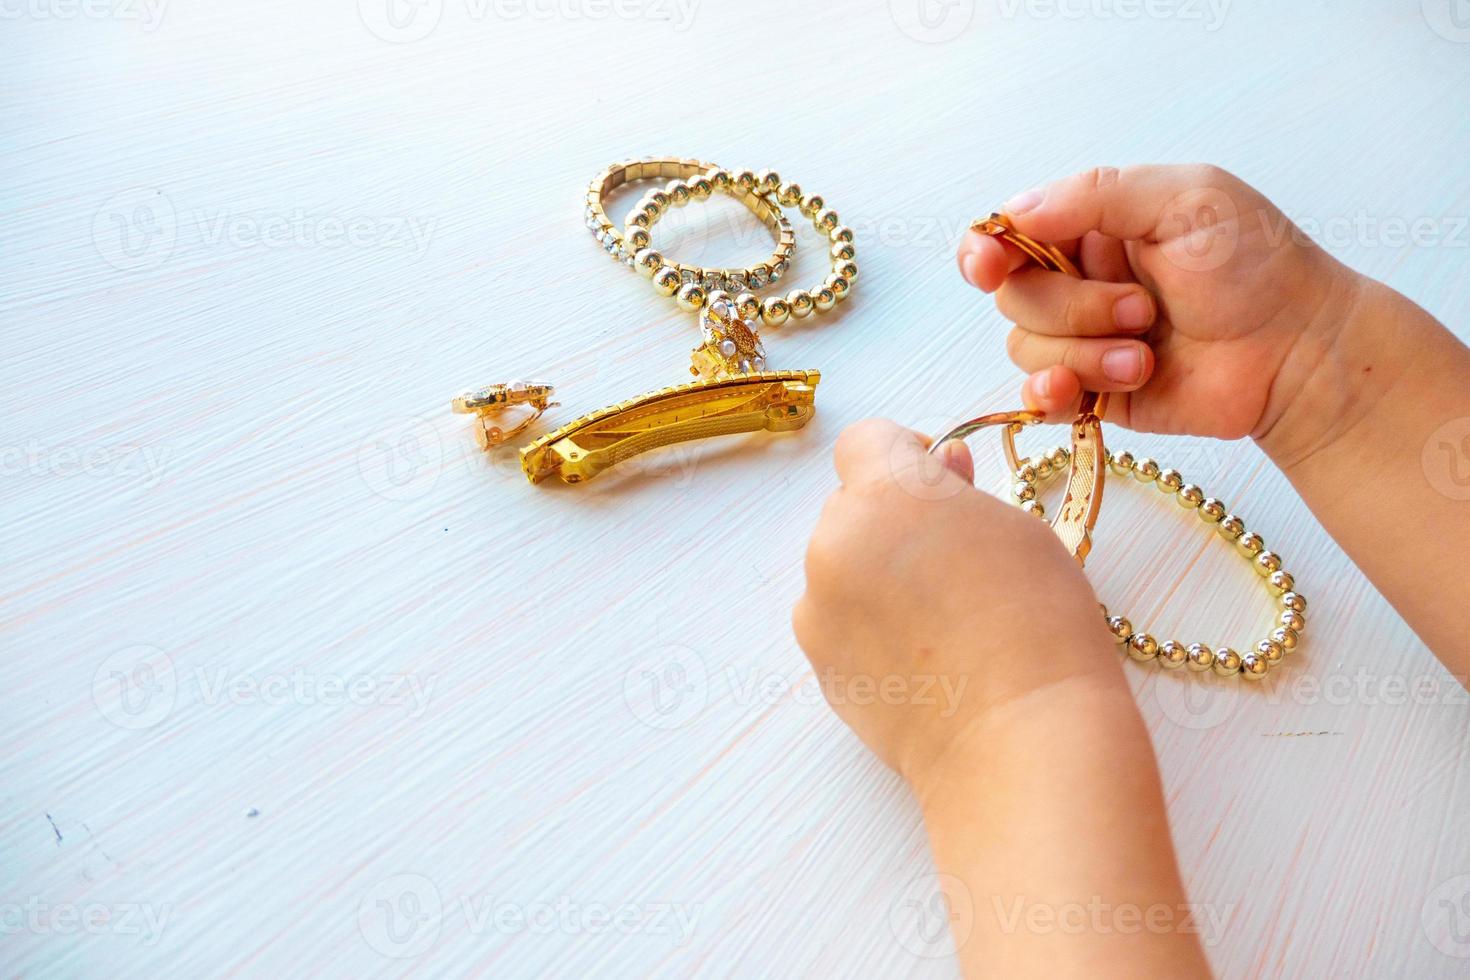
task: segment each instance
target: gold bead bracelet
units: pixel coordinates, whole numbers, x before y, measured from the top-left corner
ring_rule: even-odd
[[[1128,619],[1101,608],[1109,631],[1135,661],[1156,661],[1166,669],[1188,668],[1198,672],[1210,671],[1223,676],[1239,675],[1258,681],[1296,647],[1306,626],[1306,598],[1295,590],[1294,577],[1284,569],[1280,556],[1266,549],[1260,534],[1247,531],[1244,520],[1230,513],[1221,501],[1205,496],[1199,487],[1185,482],[1177,470],[1162,469],[1150,458],[1136,459],[1127,451],[1117,454],[1107,453],[1107,464],[1115,475],[1154,486],[1161,492],[1174,497],[1181,507],[1195,512],[1205,524],[1211,525],[1254,567],[1282,608],[1271,633],[1243,654],[1228,646],[1213,650],[1200,642],[1187,646],[1172,640],[1160,643],[1147,631],[1136,631]],[[1038,487],[1068,467],[1072,455],[1066,447],[1057,447],[1041,455],[1023,460],[1014,473],[1013,499],[1026,511],[1044,519],[1046,510],[1037,497]]]

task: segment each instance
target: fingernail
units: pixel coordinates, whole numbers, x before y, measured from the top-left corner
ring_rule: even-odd
[[[1052,386],[1051,372],[1049,370],[1039,373],[1032,378],[1032,386],[1034,393],[1038,400],[1044,401],[1049,398]]]
[[[1143,360],[1141,350],[1135,345],[1116,347],[1104,353],[1101,362],[1104,373],[1109,379],[1118,384],[1131,385],[1138,383],[1143,372]]]
[[[1014,197],[1005,204],[1005,211],[1013,215],[1022,214],[1033,209],[1041,203],[1044,197],[1044,191],[1040,189],[1031,189]]]
[[[1152,307],[1149,299],[1145,295],[1136,292],[1131,293],[1117,301],[1114,308],[1115,323],[1121,330],[1141,330],[1149,327],[1152,317]]]
[[[976,288],[980,288],[979,275],[979,256],[972,254],[966,254],[961,256],[959,264],[961,273],[966,282]]]

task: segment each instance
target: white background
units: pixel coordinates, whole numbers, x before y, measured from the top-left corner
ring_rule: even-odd
[[[0,0],[4,263],[0,263],[0,500],[6,533],[0,581],[6,743],[0,768],[0,972],[37,976],[531,974],[954,976],[955,962],[920,936],[933,872],[914,803],[821,703],[788,628],[805,538],[832,483],[828,450],[845,424],[878,413],[933,432],[959,416],[1014,406],[1018,383],[992,303],[959,281],[951,253],[967,220],[1026,187],[1095,164],[1212,160],[1256,184],[1353,266],[1393,284],[1466,336],[1470,10],[1450,3],[959,0],[908,2],[515,4],[419,0],[388,21],[383,1]],[[1150,451],[1229,503],[1286,556],[1312,603],[1308,643],[1283,671],[1250,692],[1128,665],[1161,765],[1189,894],[1222,926],[1209,949],[1222,976],[1460,976],[1470,968],[1467,699],[1251,445],[1110,434],[1114,447]],[[773,367],[822,369],[816,420],[802,432],[681,446],[580,488],[526,486],[510,454],[484,458],[447,402],[463,386],[540,375],[560,386],[557,421],[685,378],[693,321],[595,249],[579,218],[584,183],[610,161],[651,154],[702,156],[733,168],[772,167],[823,195],[857,231],[861,281],[841,313],[766,333]],[[1089,571],[1102,599],[1167,636],[1241,644],[1272,611],[1256,580],[1222,543],[1153,493],[1112,492]],[[669,255],[735,264],[766,253],[769,237],[729,201],[672,216],[655,234]],[[795,267],[803,284],[824,271],[810,247]]]

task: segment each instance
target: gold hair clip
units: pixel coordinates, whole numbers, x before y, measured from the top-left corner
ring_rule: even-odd
[[[1102,441],[1101,420],[1106,408],[1107,394],[1084,391],[1079,412],[1072,424],[1072,442],[1069,457],[1070,467],[1065,500],[1052,525],[1054,531],[1080,564],[1084,562],[1091,549],[1091,534],[1100,511],[1105,478],[1106,454]],[[1033,239],[1015,230],[1007,216],[997,213],[972,223],[972,229],[1009,243],[1044,268],[1082,278],[1075,265],[1056,247]],[[933,441],[930,450],[931,454],[949,440],[966,437],[984,428],[1001,427],[1003,448],[1012,473],[1018,471],[1022,462],[1015,445],[1015,436],[1022,428],[1044,421],[1040,415],[1026,410],[988,415],[963,423]],[[1041,504],[1028,500],[1029,510],[1038,511]]]
[[[483,449],[490,449],[516,437],[537,420],[544,412],[558,404],[550,401],[554,393],[554,386],[543,382],[514,381],[506,384],[497,384],[465,392],[454,398],[452,402],[453,412],[461,414],[477,415],[476,440]],[[527,406],[533,411],[511,428],[504,428],[494,422],[504,411],[515,406]]]
[[[758,430],[783,431],[802,428],[814,413],[815,389],[821,378],[818,371],[777,371],[733,375],[666,388],[593,412],[533,441],[520,452],[524,472],[533,485],[555,475],[569,485],[583,482],[614,465],[649,450],[685,441]]]

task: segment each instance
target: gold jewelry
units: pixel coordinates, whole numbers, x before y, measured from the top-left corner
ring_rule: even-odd
[[[489,449],[499,445],[518,435],[531,425],[548,409],[559,404],[549,401],[554,393],[554,387],[543,382],[514,381],[506,384],[497,384],[463,393],[452,400],[452,411],[461,414],[474,414],[477,418],[476,438],[482,448]],[[514,426],[508,429],[492,423],[506,409],[513,406],[529,406],[533,411]]]
[[[1167,669],[1209,670],[1223,676],[1241,675],[1257,681],[1296,647],[1305,628],[1306,599],[1295,589],[1294,577],[1284,570],[1280,556],[1265,549],[1260,535],[1246,531],[1244,520],[1228,512],[1222,501],[1205,497],[1200,487],[1185,483],[1177,470],[1161,470],[1153,459],[1135,460],[1131,453],[1112,454],[1103,447],[1101,425],[1107,402],[1106,393],[1084,392],[1079,413],[1072,425],[1072,448],[1057,447],[1035,458],[1019,458],[1014,437],[1022,428],[1043,421],[1039,414],[1024,411],[992,414],[963,423],[933,441],[929,451],[932,455],[948,440],[965,437],[984,428],[1001,427],[1005,456],[1015,481],[1011,494],[1023,509],[1044,520],[1045,508],[1037,498],[1037,484],[1067,467],[1067,494],[1052,528],[1081,564],[1091,550],[1091,536],[1100,508],[1108,467],[1118,476],[1132,475],[1139,483],[1154,483],[1159,490],[1174,496],[1182,507],[1195,510],[1206,524],[1211,524],[1249,560],[1283,608],[1271,633],[1243,655],[1228,646],[1215,650],[1198,643],[1186,647],[1172,640],[1161,644],[1148,632],[1136,632],[1128,619],[1101,609],[1109,630],[1135,661],[1156,660]],[[1045,268],[1081,278],[1080,272],[1060,250],[1016,231],[1007,216],[997,213],[973,223],[971,228],[1006,241]]]
[[[712,436],[764,430],[782,431],[802,428],[814,412],[814,394],[821,375],[815,371],[784,371],[745,374],[713,381],[701,381],[663,389],[596,411],[533,441],[520,452],[522,467],[532,484],[554,475],[570,485],[589,480],[606,468],[654,448]]]
[[[1295,588],[1295,578],[1283,568],[1282,558],[1265,548],[1260,535],[1247,531],[1245,522],[1217,499],[1205,497],[1197,486],[1185,483],[1177,470],[1162,469],[1150,458],[1135,459],[1131,453],[1107,454],[1108,465],[1118,477],[1132,477],[1140,484],[1152,484],[1161,492],[1174,497],[1181,507],[1195,512],[1206,525],[1212,526],[1255,568],[1282,609],[1269,634],[1243,653],[1226,646],[1213,650],[1198,642],[1187,647],[1173,640],[1160,643],[1147,631],[1137,631],[1126,617],[1110,614],[1105,605],[1101,609],[1109,631],[1135,661],[1156,661],[1166,669],[1188,668],[1198,672],[1210,670],[1224,677],[1239,674],[1254,681],[1262,678],[1290,652],[1296,648],[1305,629],[1307,601]],[[1044,507],[1036,498],[1037,488],[1066,465],[1069,452],[1065,447],[1057,447],[1040,456],[1024,460],[1015,470],[1016,481],[1011,494],[1025,510],[1044,518]]]
[[[584,220],[607,254],[653,281],[655,289],[663,295],[674,295],[685,286],[698,285],[707,294],[721,288],[735,292],[759,288],[782,277],[795,250],[795,232],[779,206],[751,181],[739,184],[725,171],[705,161],[680,158],[648,158],[613,164],[595,178],[587,190]],[[766,263],[740,269],[708,268],[669,261],[651,246],[648,230],[667,208],[709,198],[717,190],[731,195],[748,207],[776,238],[776,249]],[[628,215],[622,230],[606,214],[605,201],[614,189],[631,181],[670,178],[662,188],[649,191]]]

